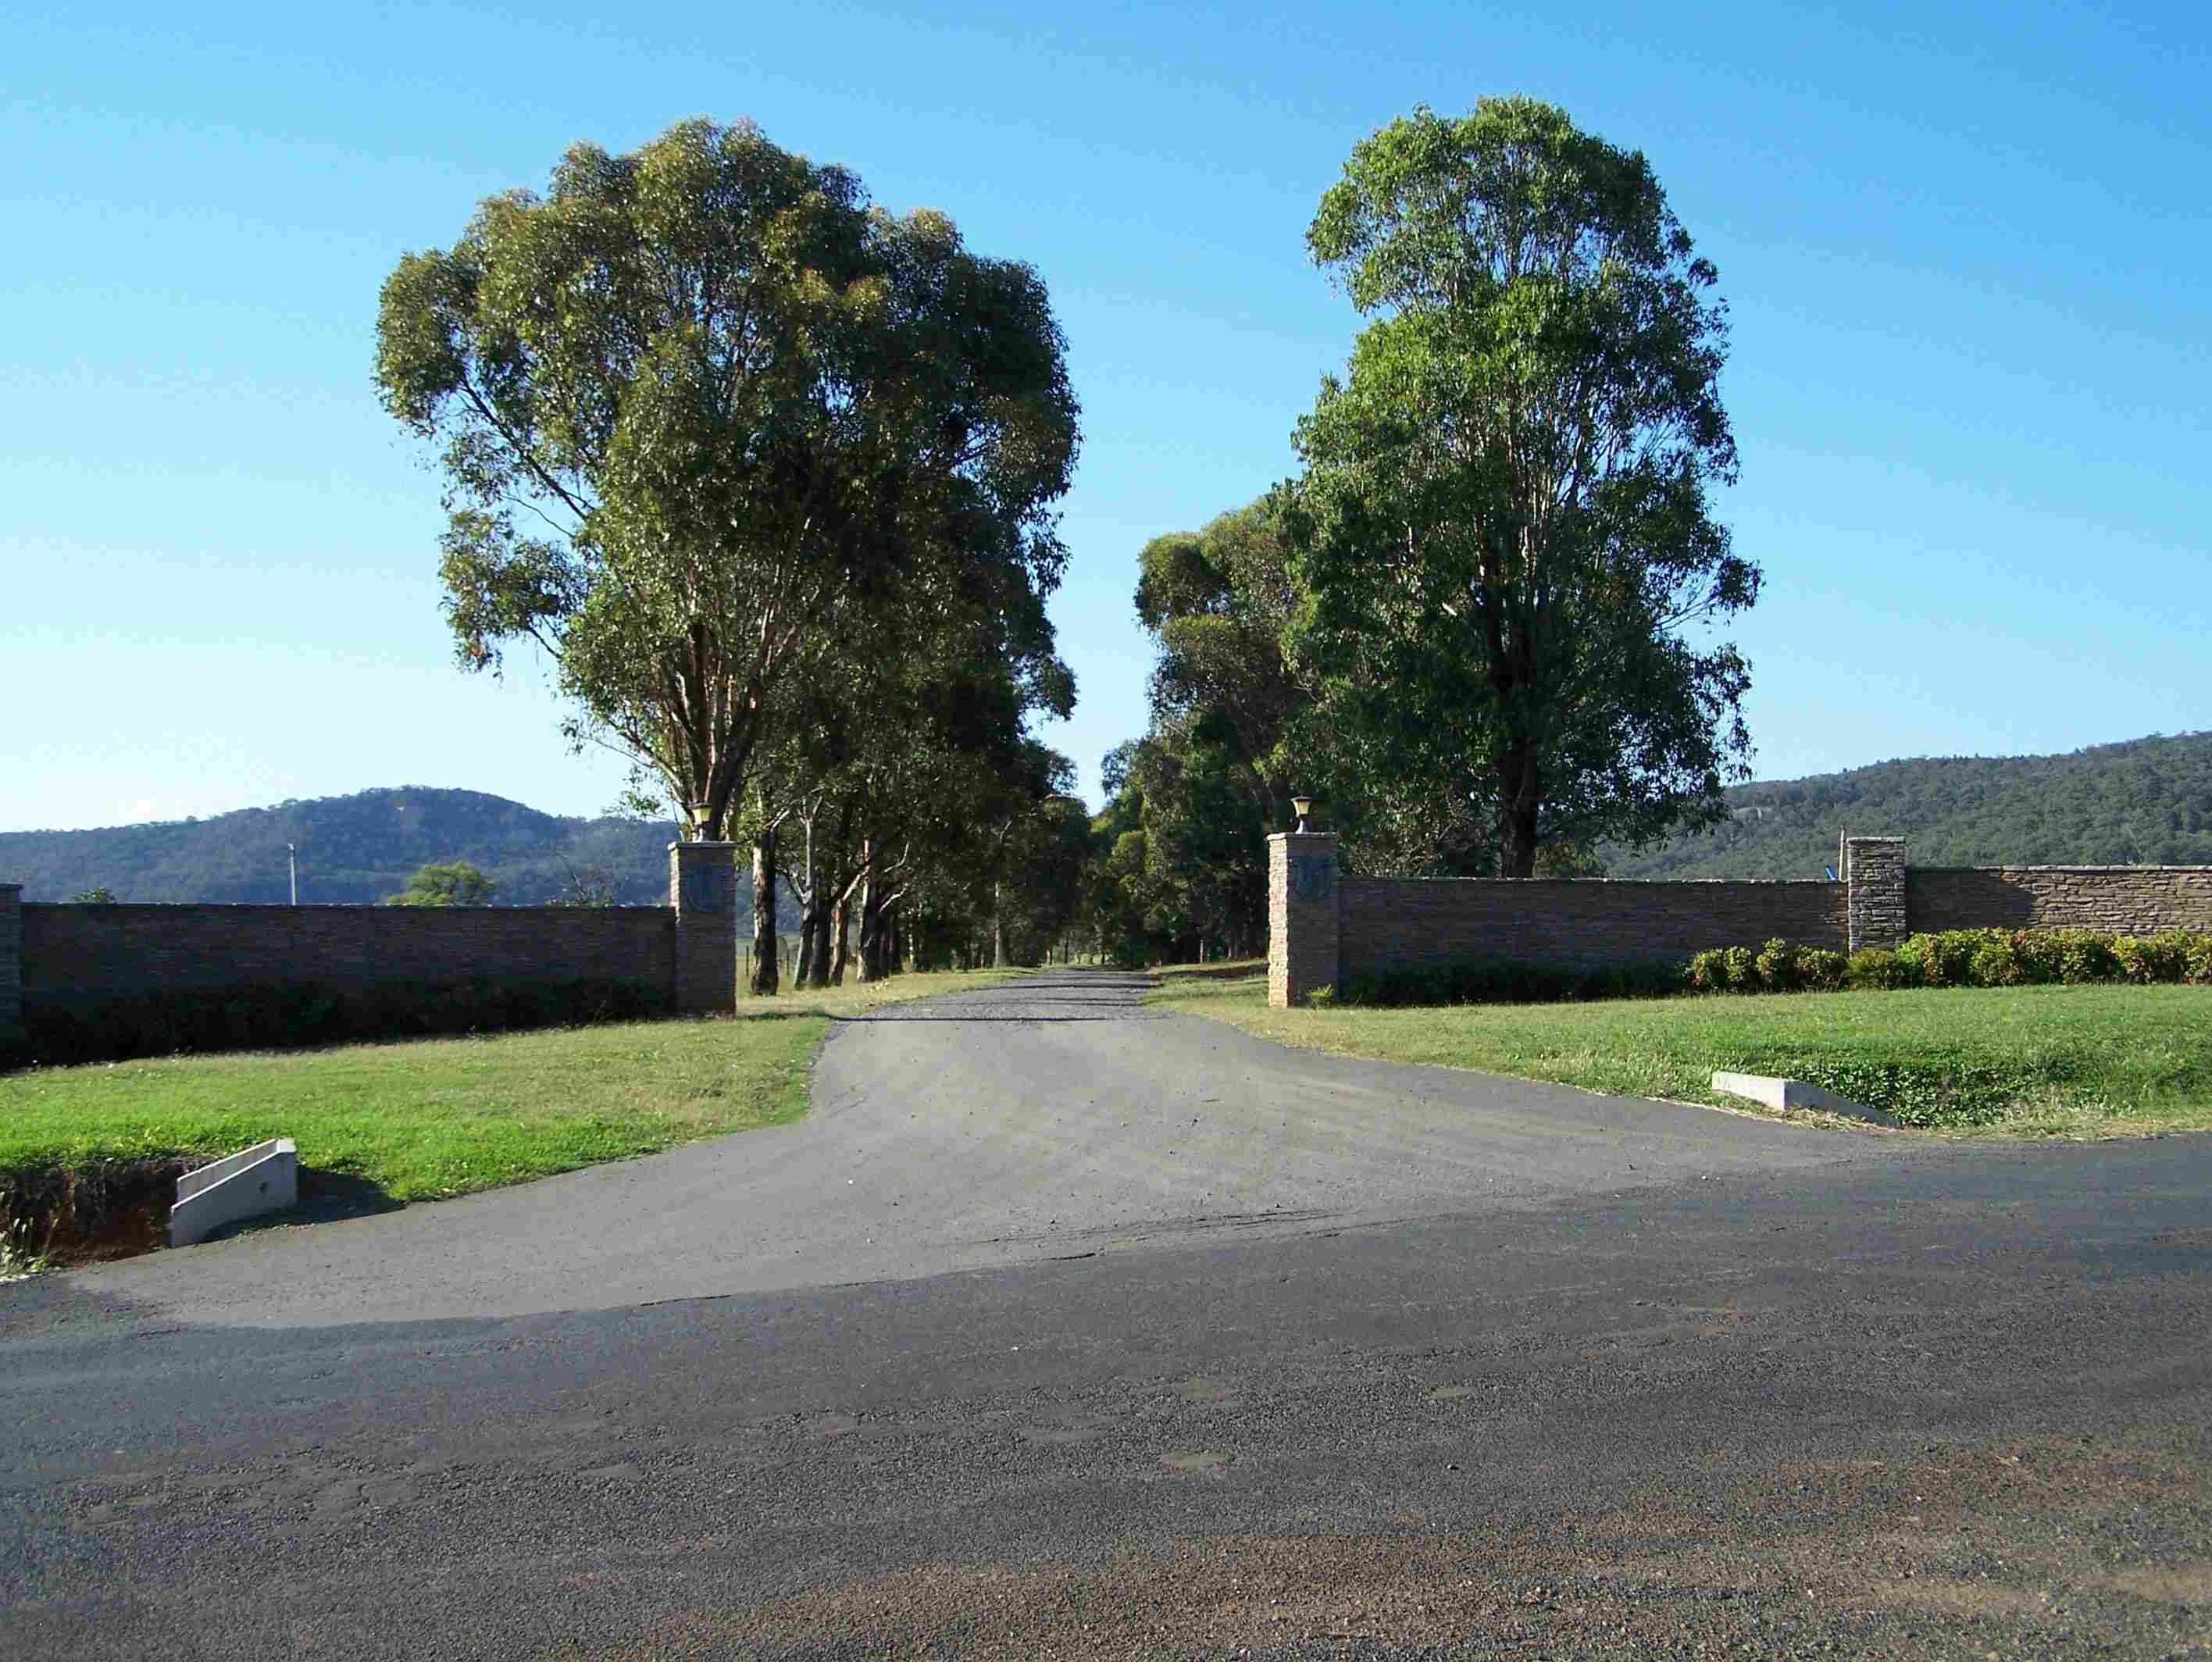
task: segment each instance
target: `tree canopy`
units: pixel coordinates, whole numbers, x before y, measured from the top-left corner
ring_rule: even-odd
[[[499,886],[497,882],[466,859],[425,864],[414,874],[405,889],[386,897],[383,905],[402,907],[489,906]]]
[[[1460,120],[1419,109],[1359,143],[1310,224],[1307,243],[1368,322],[1343,379],[1330,377],[1294,440],[1307,470],[1292,493],[1298,610],[1285,637],[1290,664],[1315,678],[1331,767],[1450,869],[1529,876],[1547,845],[1637,844],[1718,817],[1723,781],[1745,776],[1747,664],[1729,643],[1692,641],[1692,628],[1726,620],[1754,603],[1761,579],[1711,514],[1710,489],[1735,477],[1735,447],[1717,385],[1726,351],[1726,311],[1644,158],[1580,131],[1559,108],[1516,97],[1484,100]]]
[[[854,174],[781,150],[751,124],[684,122],[628,156],[580,143],[561,162],[544,196],[520,189],[487,199],[452,247],[406,255],[383,287],[375,377],[387,411],[440,446],[448,513],[441,574],[459,659],[490,668],[518,641],[544,647],[576,711],[571,733],[620,748],[696,836],[726,835],[761,746],[774,740],[779,686],[868,606],[892,604],[924,572],[966,593],[1042,603],[1066,560],[1051,507],[1070,483],[1079,416],[1043,284],[1027,265],[973,255],[944,215],[874,209]]]

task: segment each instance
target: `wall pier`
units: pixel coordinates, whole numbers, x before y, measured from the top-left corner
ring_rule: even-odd
[[[737,843],[727,841],[681,841],[670,843],[670,904],[675,913],[672,1002],[678,1014],[732,1013],[736,1006],[738,958],[736,906]]]

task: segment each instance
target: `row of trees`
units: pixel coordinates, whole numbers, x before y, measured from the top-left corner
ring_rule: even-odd
[[[672,811],[690,837],[751,844],[757,992],[777,990],[776,895],[787,884],[800,901],[802,984],[886,974],[899,955],[930,957],[986,903],[1000,931],[1007,873],[1069,837],[1066,762],[1030,737],[1035,717],[1068,714],[1075,695],[1044,609],[1066,562],[1054,507],[1072,478],[1079,416],[1044,285],[1027,265],[975,255],[942,214],[891,215],[871,205],[855,176],[778,149],[750,124],[684,123],[629,156],[574,146],[543,195],[520,190],[488,199],[451,247],[407,255],[383,287],[375,377],[386,409],[436,450],[446,484],[445,605],[462,664],[494,673],[516,646],[541,651],[573,709],[571,742],[610,746],[632,762],[631,809]]]
[[[854,175],[781,150],[749,124],[683,124],[629,156],[573,148],[544,193],[489,198],[452,247],[405,257],[383,289],[375,375],[386,409],[437,450],[447,485],[446,606],[462,664],[492,671],[518,646],[542,651],[575,711],[568,733],[631,759],[633,807],[671,807],[690,835],[752,846],[757,992],[775,990],[778,889],[799,898],[801,981],[872,975],[978,933],[1085,925],[1118,956],[1263,939],[1261,844],[1297,791],[1322,797],[1358,868],[1523,876],[1585,868],[1601,840],[1637,845],[1721,816],[1723,781],[1747,773],[1741,656],[1705,633],[1754,603],[1760,578],[1711,515],[1711,491],[1734,478],[1736,452],[1718,392],[1727,313],[1644,159],[1583,132],[1553,106],[1507,98],[1450,120],[1422,108],[1359,144],[1307,231],[1308,249],[1369,321],[1294,435],[1303,471],[1261,500],[1145,549],[1136,606],[1158,646],[1150,731],[1109,758],[1107,812],[1089,826],[1032,720],[1070,713],[1075,692],[1044,610],[1066,562],[1054,512],[1075,464],[1079,413],[1043,285],[1028,266],[974,255],[942,215],[874,209]]]
[[[1135,609],[1157,646],[1149,731],[1110,756],[1090,892],[1102,934],[1124,957],[1248,949],[1266,937],[1261,859],[1266,832],[1290,828],[1293,792],[1321,798],[1354,870],[1412,875],[1568,876],[1591,871],[1600,841],[1639,846],[1723,817],[1723,783],[1748,776],[1745,660],[1711,630],[1754,604],[1761,577],[1712,516],[1711,491],[1735,478],[1735,447],[1717,389],[1727,341],[1726,309],[1644,157],[1582,132],[1556,107],[1518,98],[1486,100],[1461,120],[1420,109],[1359,144],[1308,229],[1308,248],[1366,318],[1344,377],[1329,377],[1293,436],[1303,473],[1197,531],[1158,537],[1142,550]]]

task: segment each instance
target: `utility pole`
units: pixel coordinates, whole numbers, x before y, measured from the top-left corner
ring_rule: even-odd
[[[290,904],[296,908],[298,903],[296,842],[287,841],[288,853],[289,863],[290,887]]]

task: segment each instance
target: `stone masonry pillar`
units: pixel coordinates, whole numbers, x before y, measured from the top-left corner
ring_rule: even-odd
[[[21,1022],[22,1005],[22,986],[21,884],[0,884],[0,1040],[4,1040]]]
[[[673,1004],[677,1014],[730,1013],[735,1010],[738,978],[738,934],[735,903],[738,844],[728,841],[681,841],[670,844],[670,903],[675,913]]]
[[[1849,837],[1844,848],[1849,943],[1850,949],[1895,946],[1909,934],[1905,885],[1905,840],[1900,837]]]
[[[1335,990],[1338,981],[1340,931],[1338,837],[1329,833],[1280,833],[1269,835],[1269,1004],[1278,1008],[1302,1005],[1318,989]]]

